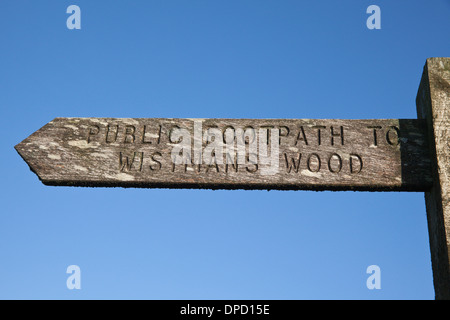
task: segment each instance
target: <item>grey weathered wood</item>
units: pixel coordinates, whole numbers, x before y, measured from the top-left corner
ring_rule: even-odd
[[[450,58],[429,58],[425,65],[416,100],[418,117],[427,121],[429,142],[432,162],[433,185],[430,191],[425,193],[427,216],[432,263],[433,275],[436,299],[450,299],[450,264],[449,260],[450,236],[450,113]]]
[[[425,121],[416,119],[402,120],[337,120],[277,119],[142,119],[84,118],[56,118],[16,146],[17,151],[45,185],[193,188],[228,189],[281,189],[407,191],[427,191],[432,183]],[[273,175],[262,175],[263,164],[251,162],[244,164],[182,164],[174,165],[171,159],[171,150],[177,143],[171,135],[175,128],[184,128],[193,134],[195,121],[201,123],[204,135],[210,127],[225,132],[241,128],[269,134],[278,133],[280,145],[279,152],[279,170]]]
[[[140,187],[254,189],[366,190],[371,191],[425,191],[434,284],[437,299],[450,299],[450,131],[450,58],[430,58],[425,65],[416,101],[419,119],[399,120],[347,120],[265,119],[124,119],[102,118],[56,118],[14,147],[31,168],[46,185],[125,187]],[[209,128],[217,128],[223,135],[218,138],[230,141],[223,133],[231,129],[254,129],[267,138],[275,132],[279,137],[279,166],[273,174],[263,174],[265,164],[246,159],[245,163],[228,163],[222,164],[198,162],[192,158],[185,164],[173,164],[170,151],[180,143],[170,136],[176,128],[185,128],[192,134],[199,122],[203,133],[207,133]],[[192,146],[208,147],[204,137],[199,138],[194,136]],[[224,151],[236,152],[236,136],[232,142],[233,147]],[[250,146],[244,144],[247,152]]]

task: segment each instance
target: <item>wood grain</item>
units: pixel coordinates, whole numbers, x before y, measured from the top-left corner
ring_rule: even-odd
[[[450,58],[429,58],[425,65],[416,100],[418,117],[426,120],[429,140],[433,180],[433,186],[425,195],[432,264],[434,285],[436,298],[450,300],[450,192]]]
[[[165,119],[139,118],[135,119],[99,118],[56,118],[14,147],[45,185],[105,187],[188,188],[229,189],[327,190],[408,191],[424,191],[431,188],[430,159],[426,134],[426,121],[416,119],[345,120],[333,119]],[[250,146],[255,136],[259,142],[266,133],[269,143],[267,147],[271,154],[272,136],[278,135],[279,151],[277,172],[270,174],[262,174],[270,166],[264,164],[259,156],[260,148],[258,144],[256,161],[251,159]],[[195,162],[193,155],[197,149],[202,153],[211,141],[207,140],[208,133],[215,130],[221,133],[224,145],[231,146],[228,164],[225,151],[222,163],[213,157],[214,162],[206,163]],[[192,152],[189,164],[174,164],[172,151],[182,140],[173,134],[181,128],[192,135]],[[237,146],[242,132],[250,133],[242,140],[247,151],[245,163],[236,164]],[[194,131],[200,127],[200,134],[195,138]]]

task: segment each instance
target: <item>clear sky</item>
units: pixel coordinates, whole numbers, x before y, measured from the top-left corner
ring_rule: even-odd
[[[296,118],[326,119],[416,118],[415,99],[426,57],[450,56],[450,1],[325,0],[315,1],[264,0],[116,1],[48,0],[34,1],[1,0],[0,5],[0,138],[2,175],[0,190],[2,203],[0,217],[0,299],[434,299],[425,205],[423,193],[276,191],[232,191],[53,187],[43,185],[14,150],[14,146],[55,117]],[[381,8],[381,29],[369,30],[366,25],[368,6],[373,4]],[[81,271],[81,289],[69,290],[66,285],[68,265],[78,265]],[[73,4],[81,8],[81,29],[68,30],[66,8]],[[381,289],[368,290],[366,268],[375,264],[381,269]]]

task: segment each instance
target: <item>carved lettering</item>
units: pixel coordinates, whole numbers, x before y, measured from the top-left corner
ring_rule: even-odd
[[[100,131],[100,127],[96,125],[94,125],[90,127],[89,130],[87,138],[87,143],[90,143],[91,139],[92,136],[97,135]]]
[[[131,125],[127,125],[125,128],[124,140],[122,141],[125,143],[134,143],[135,139],[135,134],[136,130],[135,126]]]
[[[381,129],[383,127],[379,126],[367,126],[367,128],[372,129],[373,129],[373,146],[377,146],[378,145],[377,138],[377,130]]]
[[[321,160],[318,154],[315,153],[311,153],[313,154],[310,154],[307,160],[307,167],[310,172],[319,172],[321,167]]]
[[[321,129],[325,129],[326,127],[327,126],[315,125],[317,126],[313,126],[312,128],[317,129],[317,138],[318,144],[316,145],[321,145]]]
[[[303,126],[300,126],[299,128],[299,132],[298,132],[295,144],[297,147],[297,145],[299,141],[302,141],[306,144],[304,145],[308,145],[308,143]]]
[[[328,162],[328,168],[330,172],[334,173],[338,173],[341,171],[342,167],[342,158],[336,153],[334,153],[329,157]]]
[[[225,172],[228,173],[229,164],[234,170],[234,172],[238,172],[238,166],[237,157],[232,155],[228,153],[226,153],[226,159],[225,168]]]
[[[355,154],[351,154],[350,157],[350,173],[354,174],[359,173],[360,173],[363,167],[363,163],[362,159],[359,155]]]
[[[287,138],[289,136],[290,130],[288,126],[282,126],[284,125],[280,126],[279,127],[279,142],[280,146],[282,142],[281,138],[283,137]]]
[[[387,141],[389,145],[396,146],[399,144],[399,128],[395,126],[390,126],[386,133],[386,141]]]
[[[152,144],[151,140],[149,138],[148,142],[145,138],[146,138],[147,125],[145,125],[143,126],[142,135],[142,141],[141,139],[142,144]]]
[[[128,171],[136,170],[138,171],[142,171],[144,153],[142,152],[133,152],[132,156],[127,155],[120,151],[119,156],[119,171],[123,172]],[[137,165],[136,163],[137,160]]]
[[[155,152],[155,153],[151,155],[151,160],[155,163],[151,163],[149,166],[150,170],[153,171],[157,171],[161,169],[162,167],[162,161],[161,163],[162,157],[162,153],[158,152]]]
[[[267,145],[269,144],[270,140],[270,129],[273,129],[274,127],[275,126],[267,125],[263,125],[265,126],[261,126],[260,129],[262,129],[266,131],[266,141]]]
[[[257,161],[254,160],[258,158],[256,157],[258,156],[251,154],[247,156],[247,164],[246,168],[247,172],[252,173],[254,173],[258,171],[258,165]]]
[[[105,142],[108,143],[116,142],[119,130],[119,125],[112,126],[116,128],[114,132],[113,130],[113,138],[111,139],[109,139],[110,131],[110,127],[111,127],[108,123],[106,131]]]
[[[298,155],[297,161],[295,158],[291,157],[290,156],[288,160],[288,156],[285,152],[284,154],[286,166],[286,170],[289,174],[293,169],[297,173],[300,167],[300,163],[302,154],[300,152]]]
[[[340,131],[336,133],[332,125],[330,128],[331,134],[331,144],[333,147],[334,143],[334,138],[336,137],[340,137],[341,145],[344,145],[344,133],[343,126],[340,126]]]

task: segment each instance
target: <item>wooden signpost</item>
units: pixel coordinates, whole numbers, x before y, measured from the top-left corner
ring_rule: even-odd
[[[450,58],[432,58],[427,60],[417,96],[418,119],[349,120],[273,119],[174,119],[56,118],[14,147],[45,185],[107,187],[243,189],[405,191],[425,191],[435,291],[437,299],[450,299],[450,269],[449,265],[450,215]]]

